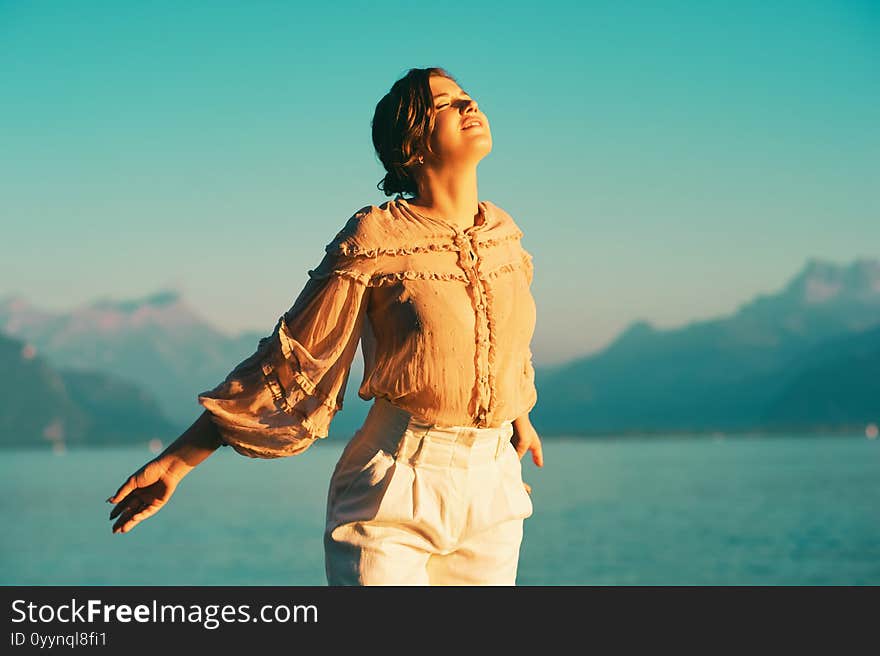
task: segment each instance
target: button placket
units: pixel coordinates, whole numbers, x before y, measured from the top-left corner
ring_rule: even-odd
[[[466,273],[475,309],[476,342],[478,354],[476,376],[476,387],[478,395],[475,419],[477,426],[485,427],[491,392],[489,385],[490,374],[488,353],[490,348],[488,311],[484,286],[478,270],[479,257],[476,242],[476,234],[462,232],[457,229],[453,240],[458,250],[458,264]]]
[[[479,361],[481,365],[478,378],[478,382],[480,390],[480,406],[477,416],[479,426],[485,426],[487,409],[491,392],[489,388],[489,361],[488,357],[489,339],[489,332],[488,309],[486,305],[486,295],[483,282],[479,275],[479,272],[475,272],[475,286],[478,296],[478,301],[476,305],[479,330],[477,337],[478,341],[478,349],[480,353]],[[472,241],[470,245],[472,256],[475,262],[478,260],[475,236],[471,235]]]

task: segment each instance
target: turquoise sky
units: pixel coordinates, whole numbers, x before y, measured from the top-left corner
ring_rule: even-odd
[[[268,330],[291,304],[331,238],[357,208],[387,200],[375,189],[382,172],[371,146],[369,124],[376,102],[410,66],[446,67],[479,102],[491,121],[495,149],[480,165],[480,196],[508,209],[526,233],[522,244],[535,255],[534,295],[540,311],[533,349],[537,363],[548,363],[602,347],[632,320],[644,319],[662,327],[731,312],[757,293],[777,291],[813,256],[840,263],[880,255],[880,4],[873,2],[496,2],[333,2],[304,7],[300,2],[0,2],[0,295],[20,294],[41,306],[59,310],[100,298],[135,298],[166,288],[180,289],[193,307],[225,332]]]

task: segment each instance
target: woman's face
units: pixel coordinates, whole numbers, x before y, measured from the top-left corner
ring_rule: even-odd
[[[434,101],[434,127],[429,139],[430,146],[433,153],[424,153],[425,165],[438,164],[463,164],[476,163],[492,150],[492,140],[489,123],[485,115],[479,109],[476,101],[460,88],[456,82],[443,76],[433,75],[429,81]]]

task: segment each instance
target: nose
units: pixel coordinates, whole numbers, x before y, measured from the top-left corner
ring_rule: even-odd
[[[468,99],[463,107],[463,114],[471,113],[475,113],[479,111],[477,102],[472,99]]]

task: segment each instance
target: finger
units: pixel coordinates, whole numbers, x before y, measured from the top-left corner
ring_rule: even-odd
[[[523,481],[523,485],[525,489],[528,494],[531,494],[532,490],[531,486],[528,484],[524,482]]]
[[[114,534],[118,530],[123,533],[128,532],[135,526],[142,521],[152,516],[161,509],[163,502],[156,500],[139,509],[132,509],[132,512],[126,517],[121,517],[114,527]]]
[[[516,452],[519,459],[523,459],[522,458],[528,450],[528,447],[524,440],[520,440],[515,446]]]
[[[137,506],[131,506],[124,510],[113,527],[113,533],[120,532],[125,532],[126,527],[130,530],[137,521],[135,521],[133,525],[131,521],[138,517],[144,510]]]
[[[114,534],[120,531],[123,525],[135,514],[135,509],[128,507],[123,510],[120,515],[116,522],[113,524],[112,531]]]
[[[134,475],[131,475],[125,482],[117,491],[117,492],[108,499],[109,502],[116,503],[120,500],[125,498],[127,495],[138,487]]]
[[[540,440],[536,438],[531,447],[532,454],[532,458],[535,465],[539,467],[543,467],[544,463],[543,457],[542,446]]]
[[[111,511],[109,515],[109,519],[113,519],[122,512],[128,509],[133,501],[129,498],[126,498],[121,502],[116,505]]]
[[[157,503],[153,503],[136,512],[126,521],[121,526],[120,532],[125,533],[130,531],[139,523],[155,514],[161,508],[161,504]]]
[[[136,510],[142,503],[140,499],[132,495],[130,495],[125,498],[116,506],[110,511],[109,519],[112,519],[124,511],[129,510]]]

